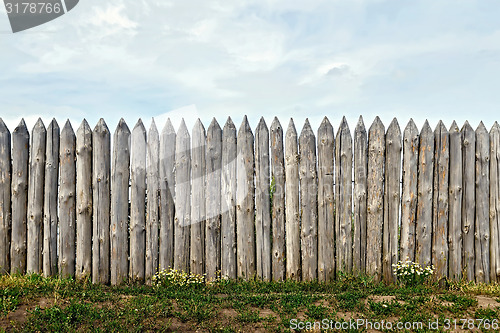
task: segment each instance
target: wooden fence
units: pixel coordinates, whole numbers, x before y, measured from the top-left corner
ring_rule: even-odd
[[[427,121],[419,131],[411,119],[402,134],[396,118],[386,129],[378,116],[367,132],[361,116],[352,135],[344,117],[336,133],[326,116],[315,135],[307,119],[299,136],[291,119],[285,132],[276,117],[269,127],[262,118],[254,133],[245,117],[238,131],[229,117],[222,130],[215,118],[206,131],[199,119],[190,134],[183,121],[176,133],[169,119],[160,134],[153,120],[148,132],[140,119],[131,132],[123,119],[116,127],[111,148],[111,133],[102,118],[92,131],[85,119],[75,133],[69,121],[60,129],[55,119],[46,128],[40,119],[30,134],[23,120],[11,133],[0,118],[0,272],[89,277],[96,283],[118,284],[127,280],[151,281],[158,271],[169,267],[206,275],[209,280],[220,275],[233,278],[273,280],[294,279],[327,281],[336,277],[339,272],[368,274],[388,282],[395,281],[391,266],[402,259],[435,266],[438,277],[463,278],[480,282],[494,282],[500,279],[500,126],[495,122],[489,133],[482,122],[475,132],[466,121],[461,130],[454,121],[449,130],[440,121],[433,132]]]

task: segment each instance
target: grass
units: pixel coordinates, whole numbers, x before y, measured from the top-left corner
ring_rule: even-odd
[[[113,287],[93,284],[86,280],[80,281],[69,279],[45,278],[38,275],[20,276],[0,276],[0,332],[157,332],[185,332],[189,331],[212,332],[248,332],[253,331],[290,332],[290,323],[293,318],[305,322],[319,322],[325,319],[338,323],[359,319],[378,321],[428,322],[439,320],[439,327],[443,332],[445,320],[462,319],[489,322],[500,320],[500,285],[486,285],[463,282],[451,282],[442,287],[437,284],[429,284],[424,286],[402,287],[373,282],[369,277],[357,277],[342,275],[339,280],[330,283],[302,282],[222,281],[208,285],[202,284],[184,286],[165,284],[159,287],[131,284]],[[490,302],[488,306],[483,305],[485,299]],[[483,295],[482,300],[478,301],[478,295]]]

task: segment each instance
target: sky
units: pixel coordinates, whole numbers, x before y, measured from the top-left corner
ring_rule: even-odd
[[[299,131],[307,117],[316,129],[325,115],[337,130],[343,115],[347,118],[352,131],[361,114],[368,128],[377,115],[381,118],[386,128],[396,116],[402,131],[411,117],[420,129],[426,118],[433,129],[441,118],[448,128],[455,119],[460,127],[467,119],[475,128],[482,119],[489,130],[500,114],[500,2],[491,0],[474,1],[328,0],[295,1],[291,0],[184,0],[180,1],[152,0],[82,0],[74,9],[58,19],[24,32],[12,34],[4,6],[0,6],[0,115],[12,131],[23,116],[31,129],[39,116],[47,125],[54,116],[61,127],[69,117],[75,129],[85,117],[92,128],[102,116],[113,132],[122,116],[131,129],[140,116],[148,126],[153,116],[160,130],[169,116],[177,129],[183,116],[190,129],[199,117],[207,127],[214,116],[222,126],[230,115],[238,128],[245,114],[254,130],[263,115],[269,127],[275,115],[285,128],[291,116]]]

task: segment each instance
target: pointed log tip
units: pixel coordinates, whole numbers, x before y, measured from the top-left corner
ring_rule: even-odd
[[[2,118],[0,118],[0,133],[5,133],[9,132],[9,131]]]
[[[296,129],[293,119],[294,118],[290,118],[289,125],[288,123],[287,131],[285,132],[290,133],[292,133],[296,135],[297,132]]]
[[[225,126],[224,124],[224,129],[228,130],[230,129],[234,129],[236,128],[233,122],[231,117],[229,116],[226,121]]]
[[[279,119],[275,116],[273,120],[271,125],[271,129],[275,130],[276,129],[281,128],[281,125]]]
[[[162,131],[163,134],[175,134],[175,130],[169,117],[166,122]]]
[[[187,127],[185,121],[183,117],[181,120],[181,121],[178,131],[178,133],[182,132],[186,132],[188,133]]]
[[[331,124],[327,116],[325,116],[322,121],[320,127],[329,126],[331,126]]]
[[[421,132],[427,132],[432,131],[432,130],[427,119],[426,119],[423,126],[421,130]]]
[[[451,125],[450,128],[458,128],[457,124],[455,120],[453,120]]]
[[[73,129],[71,123],[69,119],[67,119],[63,128],[63,131],[69,131],[73,132]]]
[[[121,118],[116,129],[116,131],[124,131],[130,133],[129,127],[128,126],[123,118]]]
[[[89,125],[86,119],[84,118],[81,123],[78,129],[78,131],[85,131],[90,132],[91,130]]]
[[[373,122],[371,126],[369,131],[377,131],[379,130],[384,132],[385,134],[385,127],[384,125],[378,116],[377,115]]]
[[[158,133],[157,127],[155,122],[153,117],[152,120],[149,130],[150,133]]]
[[[362,115],[360,115],[358,119],[357,126],[358,127],[365,127],[364,122]]]
[[[135,131],[136,129],[140,130],[144,132],[146,132],[146,130],[141,118],[139,118],[133,130]]]
[[[476,130],[476,131],[480,131],[482,132],[487,131],[485,126],[483,122],[481,120],[480,122]]]
[[[405,128],[405,132],[409,131],[410,132],[416,132],[418,135],[418,129],[413,119],[411,117]]]
[[[109,130],[105,121],[103,118],[100,118],[100,119],[96,125],[94,129],[94,131],[105,131],[109,132]]]
[[[313,133],[314,135],[312,128],[308,119],[307,117],[304,123],[304,125],[302,129],[301,134],[302,135],[306,133]]]
[[[436,127],[436,130],[440,129],[438,130],[442,131],[447,131],[446,127],[443,121],[441,120],[440,119]]]
[[[200,119],[201,118],[198,118],[195,123],[193,127],[193,131],[197,131],[203,133],[205,132],[205,128],[203,124]]]
[[[49,126],[49,128],[59,128],[59,126],[57,120],[54,118],[53,118],[50,123]]]
[[[246,115],[245,115],[241,124],[239,131],[250,131],[251,133],[251,128]]]
[[[390,124],[388,128],[388,131],[395,131],[400,132],[400,127],[398,122],[396,118],[393,118],[393,119]]]
[[[262,130],[267,130],[267,125],[264,118],[265,117],[261,117],[258,124],[257,129]]]
[[[214,116],[209,126],[209,131],[217,130],[218,132],[221,129],[219,124],[215,117]]]
[[[38,118],[38,119],[33,129],[34,130],[39,129],[43,129],[44,131],[45,127],[45,126],[41,118]]]

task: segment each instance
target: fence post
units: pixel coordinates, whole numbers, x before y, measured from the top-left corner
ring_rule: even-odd
[[[419,139],[419,132],[412,118],[410,119],[403,133],[403,164],[401,214],[400,258],[404,261],[408,260],[413,262],[415,260],[416,228],[417,195],[418,163]]]
[[[271,165],[271,187],[273,192],[272,197],[272,279],[275,281],[282,281],[285,277],[285,260],[286,256],[285,239],[285,175],[284,160],[283,137],[283,130],[277,117],[275,117],[270,127]]]
[[[159,147],[160,143],[159,134],[153,118],[149,131],[147,143],[147,206],[146,229],[146,242],[145,275],[146,283],[151,284],[153,276],[158,272],[159,264],[159,235],[160,221],[159,206],[160,202],[159,193],[160,188],[159,183]]]
[[[336,217],[335,221],[336,229],[335,235],[336,239],[336,268],[337,272],[352,273],[352,178],[352,138],[345,116],[343,118],[337,133],[335,154],[336,170],[336,207],[335,211]]]
[[[238,132],[237,141],[237,149],[238,153],[237,160],[237,234],[237,268],[238,276],[247,280],[253,278],[255,274],[255,233],[254,212],[255,208],[254,199],[255,192],[254,181],[254,137],[246,116],[245,116]]]
[[[300,214],[299,191],[299,165],[300,157],[298,151],[298,138],[295,126],[291,117],[285,136],[285,177],[286,181],[285,200],[285,216],[286,222],[285,226],[286,232],[286,278],[293,280],[300,280],[301,276],[300,241]]]
[[[145,279],[145,250],[146,244],[145,236],[146,232],[145,219],[146,171],[146,153],[147,149],[146,134],[146,130],[140,118],[132,130],[131,143],[131,187],[130,230],[130,264],[129,271],[130,279],[140,281]]]
[[[45,277],[51,276],[56,274],[58,270],[57,245],[58,211],[59,155],[60,133],[60,129],[55,119],[53,119],[47,128],[46,147],[45,173],[44,184],[44,207],[43,230],[43,264],[42,262],[43,273]]]
[[[364,273],[366,270],[366,248],[367,226],[367,139],[367,134],[362,116],[360,116],[355,130],[354,141],[354,204],[353,233],[353,273]]]
[[[60,235],[59,242],[59,272],[62,277],[75,276],[75,264],[76,250],[75,246],[76,238],[76,212],[75,208],[76,184],[76,167],[75,160],[76,138],[73,129],[68,119],[61,133],[60,148],[60,193],[59,200],[60,218],[59,231]]]
[[[495,122],[489,133],[490,141],[490,172],[489,176],[490,180],[489,213],[490,221],[490,282],[497,282],[500,275],[499,235],[500,191],[499,175],[500,167],[500,127],[497,122]]]
[[[367,247],[366,270],[367,274],[375,276],[376,282],[380,281],[382,273],[382,238],[384,211],[383,212],[384,188],[384,176],[383,172],[384,168],[385,144],[385,128],[377,115],[369,130],[368,150],[367,203]]]
[[[256,182],[255,186],[256,190],[256,217],[255,221],[256,227],[256,248],[257,276],[265,281],[271,281],[271,215],[270,200],[269,151],[269,132],[263,117],[262,116],[255,132],[255,178]]]
[[[161,134],[159,158],[160,178],[160,233],[159,270],[173,268],[174,248],[174,228],[175,206],[175,154],[176,134],[169,118],[166,123]]]
[[[43,222],[43,197],[44,183],[45,161],[46,139],[46,129],[40,117],[32,130],[29,178],[28,195],[27,252],[27,273],[42,273],[43,259],[42,253],[43,247],[43,232],[42,228]]]
[[[476,282],[480,282],[489,283],[490,279],[490,270],[489,236],[490,232],[489,223],[489,135],[484,125],[481,121],[476,131],[476,205],[475,228],[475,255],[476,253],[475,264]]]
[[[111,189],[111,226],[110,230],[111,262],[111,285],[117,285],[127,280],[128,276],[128,237],[129,193],[130,167],[130,143],[131,133],[123,117],[119,122],[114,134],[113,147]]]
[[[462,219],[461,215],[462,211],[462,182],[463,184],[462,144],[461,133],[455,121],[453,121],[449,131],[450,144],[449,142],[450,155],[449,196],[449,277],[455,279],[460,279],[462,276],[462,240],[461,223]]]
[[[175,237],[174,242],[174,268],[188,272],[189,270],[190,252],[191,200],[191,157],[190,136],[183,118],[176,136],[176,157],[175,161],[176,177],[176,191],[175,196],[176,204],[174,233]]]
[[[462,159],[464,175],[463,178],[462,223],[463,251],[462,262],[465,275],[470,282],[475,280],[475,221],[475,163],[476,139],[475,132],[467,121],[466,121],[461,130],[462,142],[463,142]]]
[[[327,117],[324,118],[318,130],[317,139],[318,153],[318,280],[323,282],[333,280],[335,272],[335,226],[334,203],[334,167],[335,141],[333,128]]]
[[[76,138],[76,166],[77,170],[76,181],[76,186],[77,190],[76,199],[77,214],[76,219],[77,232],[76,239],[76,278],[81,279],[91,275],[92,263],[92,216],[93,212],[92,207],[92,131],[85,118],[77,131]]]
[[[236,195],[237,189],[236,185],[237,169],[237,134],[235,126],[230,117],[228,117],[222,133],[222,162],[221,185],[222,198],[221,201],[222,208],[221,227],[221,275],[231,279],[235,279],[237,275],[236,262]]]
[[[398,246],[399,210],[401,195],[400,191],[401,169],[401,154],[402,144],[400,127],[395,117],[388,128],[385,141],[386,145],[385,150],[385,183],[384,206],[383,239],[383,265],[382,269],[385,282],[394,282],[395,278],[392,265],[398,263]]]
[[[415,260],[423,266],[427,266],[431,264],[432,225],[432,209],[433,187],[434,135],[426,119],[423,127],[420,132],[419,143],[418,181],[417,186],[417,194],[418,192],[417,205],[416,232],[416,241]]]
[[[0,119],[0,274],[7,274],[10,270],[10,256],[11,234],[11,224],[12,222],[11,207],[11,135],[9,130],[1,118]]]
[[[92,277],[92,282],[106,284],[109,282],[110,261],[110,243],[109,239],[110,223],[110,157],[111,153],[110,148],[110,133],[105,121],[101,118],[92,133],[93,149],[93,218]]]
[[[314,134],[307,118],[299,138],[300,161],[299,166],[300,191],[301,201],[301,242],[302,264],[302,279],[305,281],[311,281],[317,279],[318,251],[318,245],[317,240],[318,234],[317,225],[318,209],[317,192],[318,190],[316,170],[316,142]]]
[[[191,226],[190,271],[195,274],[203,274],[205,266],[205,240],[206,198],[205,194],[206,186],[205,180],[206,164],[206,133],[204,127],[199,118],[195,124],[192,131],[192,147],[191,151],[192,165],[192,181]]]
[[[206,220],[205,260],[205,269],[207,280],[213,280],[219,276],[221,267],[221,202],[222,198],[221,185],[222,155],[222,130],[214,117],[207,131],[206,168]]]

